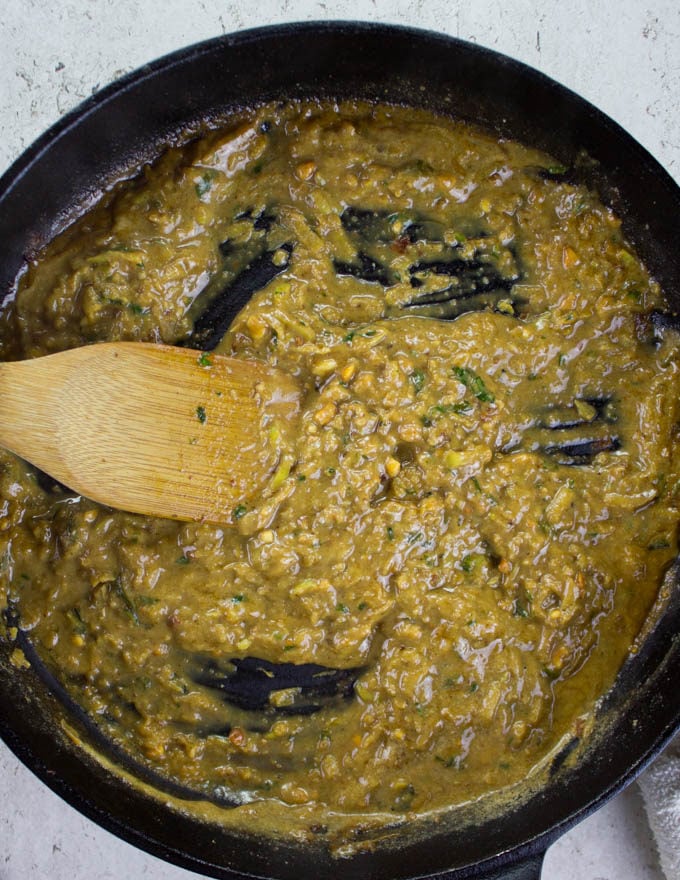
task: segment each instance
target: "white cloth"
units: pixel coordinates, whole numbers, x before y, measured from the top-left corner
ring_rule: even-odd
[[[666,750],[638,779],[651,829],[658,849],[661,867],[667,880],[680,880],[680,736],[676,738]]]

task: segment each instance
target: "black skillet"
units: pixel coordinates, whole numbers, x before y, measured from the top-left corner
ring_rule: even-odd
[[[50,238],[106,183],[141,159],[154,157],[186,126],[256,102],[313,96],[386,100],[451,114],[547,150],[597,191],[624,218],[624,230],[668,295],[672,309],[680,308],[680,189],[657,163],[617,125],[580,98],[535,71],[495,53],[444,36],[404,28],[352,23],[311,23],[248,31],[192,47],[144,67],[87,101],[34,144],[0,180],[0,293],[11,291],[26,256]],[[91,736],[67,703],[55,695],[39,664],[19,670],[9,662],[12,646],[0,643],[0,731],[7,745],[48,785],[78,809],[117,835],[162,858],[214,877],[319,878],[470,878],[537,880],[545,850],[554,839],[629,782],[654,757],[680,725],[680,601],[677,571],[668,572],[671,598],[659,622],[639,652],[625,666],[599,714],[598,732],[588,744],[572,743],[555,761],[549,781],[532,797],[489,818],[457,815],[456,821],[424,829],[406,826],[338,864],[325,853],[321,835],[318,845],[256,838],[199,821],[149,792],[138,790],[91,758],[64,731],[65,722],[91,743]]]

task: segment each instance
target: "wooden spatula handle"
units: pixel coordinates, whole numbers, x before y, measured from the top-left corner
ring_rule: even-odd
[[[271,438],[282,433],[269,430],[273,420],[290,421],[297,412],[299,391],[294,381],[266,364],[172,347],[138,343],[102,343],[26,361],[0,364],[0,443],[83,495],[121,509],[182,519],[229,521],[233,508],[263,485],[275,466],[281,451]]]

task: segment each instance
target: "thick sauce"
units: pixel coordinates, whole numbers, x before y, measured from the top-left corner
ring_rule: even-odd
[[[141,762],[211,798],[238,791],[263,826],[286,805],[317,831],[338,817],[424,813],[461,804],[526,780],[565,739],[579,735],[634,643],[678,546],[677,335],[656,330],[649,314],[663,308],[662,295],[622,236],[617,218],[544,155],[426,114],[363,106],[264,107],[245,122],[174,151],[114,191],[31,264],[0,320],[2,357],[25,358],[107,339],[181,342],[223,292],[253,283],[253,265],[263,267],[260,289],[233,321],[216,351],[263,359],[298,376],[306,391],[299,431],[261,497],[244,499],[224,527],[156,520],[104,508],[50,484],[11,454],[0,452],[2,604],[10,605],[42,657],[99,726]],[[300,715],[304,693],[275,689],[264,710],[236,706],[215,683],[245,657],[347,670],[351,687],[316,701],[318,711]]]

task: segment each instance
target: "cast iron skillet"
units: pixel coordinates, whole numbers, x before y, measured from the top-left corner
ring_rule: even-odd
[[[388,26],[351,23],[311,23],[252,30],[200,44],[148,65],[88,100],[35,143],[0,180],[0,296],[11,291],[26,255],[45,242],[119,171],[156,154],[185,126],[253,103],[310,96],[378,99],[450,113],[551,152],[557,160],[571,167],[624,218],[624,230],[664,288],[673,309],[680,308],[680,190],[665,171],[621,128],[580,98],[535,71],[488,50],[433,33]],[[12,645],[0,643],[0,731],[7,745],[51,788],[103,827],[159,857],[214,877],[320,878],[414,878],[539,878],[544,851],[554,839],[634,778],[680,726],[680,600],[675,569],[668,573],[671,598],[660,621],[640,651],[626,664],[600,713],[599,732],[587,748],[558,756],[548,783],[530,799],[489,819],[429,828],[425,834],[398,833],[338,864],[319,846],[258,839],[198,821],[152,793],[134,788],[78,747],[64,731],[65,721],[86,741],[91,737],[65,702],[53,694],[39,666],[19,670],[9,663]]]

